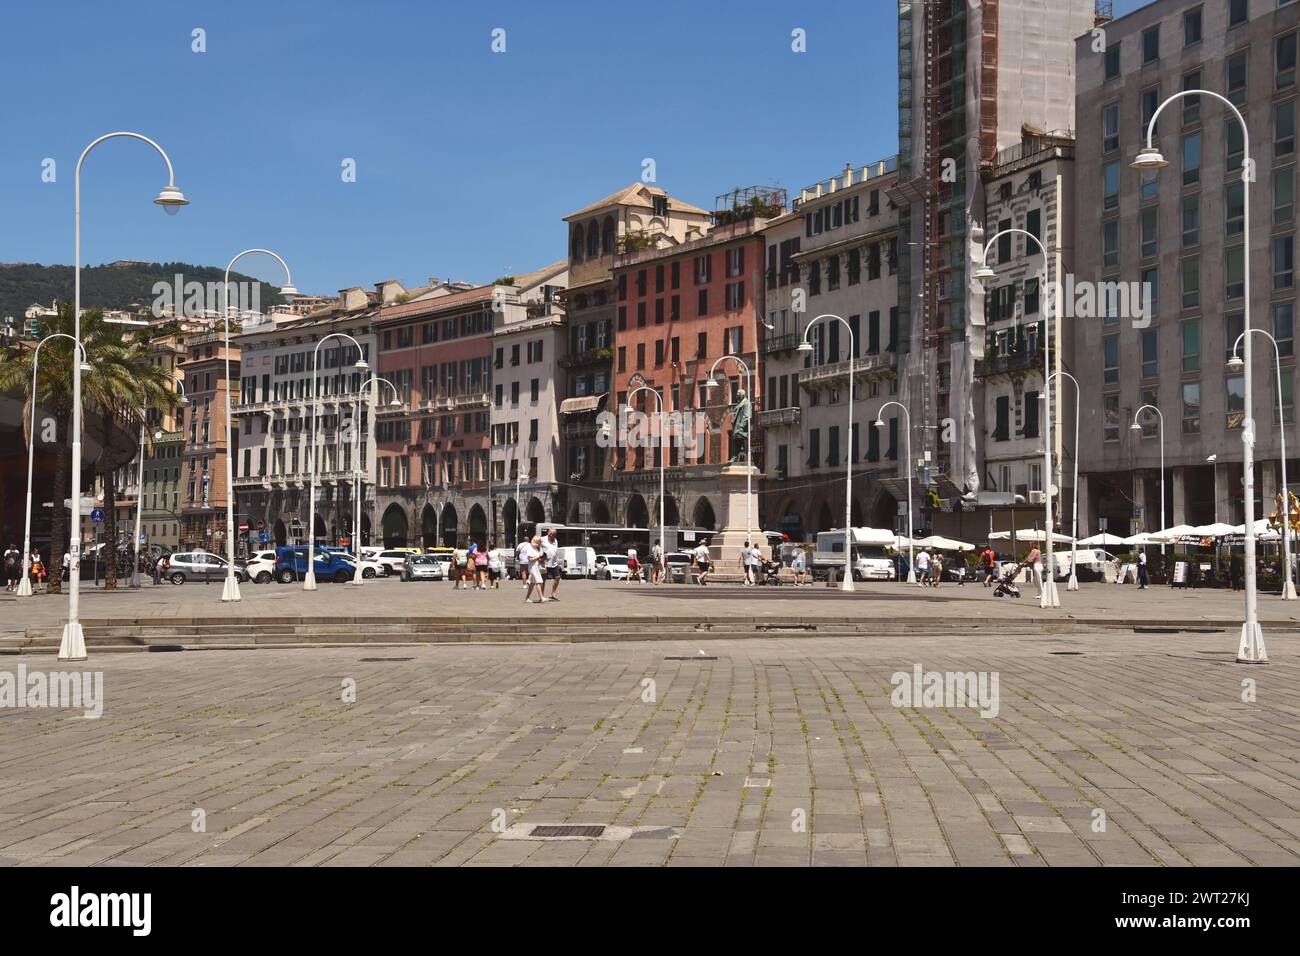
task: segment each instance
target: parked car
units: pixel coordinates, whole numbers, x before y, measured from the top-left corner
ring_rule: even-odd
[[[892,553],[897,537],[889,530],[862,527],[852,528],[853,548],[850,567],[853,579],[857,581],[874,580],[893,580],[895,576],[895,563]],[[813,557],[813,571],[823,577],[833,571],[842,572],[845,565],[845,533],[841,530],[818,532]]]
[[[426,580],[439,581],[445,580],[445,570],[446,565],[439,555],[414,555],[405,561],[402,573],[402,581],[409,581]]]
[[[244,567],[249,579],[260,584],[268,583],[274,580],[276,565],[276,552],[273,550],[255,551]]]
[[[276,579],[283,584],[301,580],[306,576],[308,547],[304,546],[280,547],[276,551]],[[351,580],[355,572],[355,565],[339,554],[315,549],[312,565],[316,578],[343,583]]]
[[[388,572],[387,566],[363,556],[361,560],[362,577],[367,580],[379,576],[387,576]],[[336,554],[355,565],[358,559],[347,548],[340,546],[322,546],[320,550]]]
[[[401,575],[407,560],[413,556],[412,552],[407,549],[388,549],[378,553],[373,560],[386,568],[388,574]]]
[[[690,568],[692,559],[691,555],[683,552],[671,552],[665,555],[665,580],[671,582],[684,583],[689,580]]]
[[[596,555],[594,549],[587,547],[574,546],[560,548],[561,575],[566,578],[584,578],[594,576]]]
[[[626,580],[628,576],[628,559],[627,555],[609,554],[603,554],[595,556],[595,578],[606,580]]]
[[[173,553],[170,557],[168,579],[174,584],[182,584],[191,579],[221,580],[225,578],[227,571],[226,559],[218,555],[200,550]],[[236,561],[235,572],[236,579],[241,582],[248,581],[247,571]]]

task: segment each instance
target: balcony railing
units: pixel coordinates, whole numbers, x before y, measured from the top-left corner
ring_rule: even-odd
[[[1035,347],[1024,347],[1014,352],[990,353],[976,362],[974,375],[980,377],[1026,370],[1033,368],[1041,368],[1043,364],[1043,354],[1041,348]]]
[[[767,428],[782,425],[797,425],[801,420],[801,407],[795,407],[763,410],[758,413],[757,420],[760,427]]]
[[[822,365],[804,369],[799,372],[799,383],[806,387],[819,386],[840,378],[847,377],[851,363],[855,379],[867,379],[879,375],[896,371],[898,362],[897,354],[891,350],[873,355],[868,355],[856,359]]]
[[[801,336],[797,333],[787,333],[779,335],[769,335],[763,341],[761,350],[763,355],[769,355],[781,352],[793,350],[800,344]]]

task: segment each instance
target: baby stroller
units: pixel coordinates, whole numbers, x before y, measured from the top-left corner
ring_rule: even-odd
[[[1027,564],[1018,562],[1000,577],[993,592],[993,597],[1009,596],[1018,598],[1022,595],[1014,580]]]

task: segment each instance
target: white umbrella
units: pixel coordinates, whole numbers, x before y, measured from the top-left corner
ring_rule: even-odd
[[[1259,518],[1254,523],[1254,527],[1255,537],[1259,540],[1273,541],[1280,540],[1280,533],[1270,528],[1268,524],[1268,520],[1264,518]],[[1245,531],[1245,524],[1231,528],[1231,533],[1239,535],[1244,535]]]
[[[1127,543],[1126,539],[1120,537],[1109,533],[1103,532],[1079,540],[1077,544],[1088,546],[1116,546]]]
[[[1143,546],[1159,542],[1154,542],[1151,536],[1145,533],[1139,533],[1122,539],[1122,543],[1126,545]]]
[[[1172,526],[1172,527],[1149,533],[1147,538],[1152,542],[1159,543],[1163,542],[1166,543],[1174,541],[1185,535],[1195,534],[1196,530],[1192,526],[1184,524]]]
[[[1217,522],[1207,525],[1194,527],[1188,534],[1193,536],[1206,537],[1220,537],[1238,532],[1236,527],[1221,522]]]
[[[1042,531],[1031,529],[1020,529],[1015,532],[1017,541],[1036,542],[1046,542],[1046,534]],[[1006,531],[998,531],[988,534],[989,540],[1009,540],[1012,532]],[[1069,536],[1055,531],[1052,536],[1053,543],[1070,543],[1073,539]]]
[[[944,551],[972,551],[976,549],[974,545],[936,535],[915,540],[916,546],[926,547]]]

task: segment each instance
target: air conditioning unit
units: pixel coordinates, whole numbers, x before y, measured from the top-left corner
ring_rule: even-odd
[[[1044,504],[1046,500],[1045,492],[1041,490],[1032,490],[1029,492],[1028,499],[1030,504]]]

